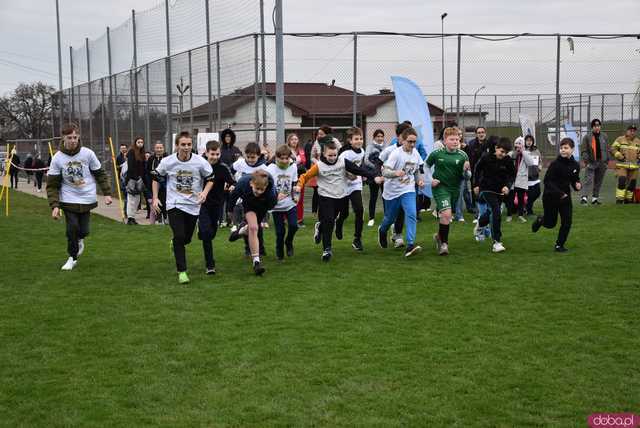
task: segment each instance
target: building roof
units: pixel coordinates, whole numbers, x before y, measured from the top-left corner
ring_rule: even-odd
[[[297,83],[291,82],[284,84],[285,99],[284,103],[292,112],[293,116],[348,116],[353,114],[353,91],[338,86],[321,83]],[[254,102],[255,88],[251,85],[221,97],[221,117],[226,118],[235,116],[236,110],[247,103]],[[394,92],[383,92],[373,95],[358,94],[356,113],[368,116],[374,115],[379,107],[395,98]],[[194,117],[207,117],[210,103],[206,103],[192,109]],[[275,83],[269,81],[266,85],[266,94],[268,98],[275,99]],[[430,115],[442,115],[442,109],[429,103]],[[217,100],[212,100],[210,109],[215,117],[217,110]],[[183,116],[190,115],[192,111],[184,111]]]

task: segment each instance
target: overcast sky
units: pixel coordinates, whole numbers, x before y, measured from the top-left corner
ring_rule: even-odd
[[[562,33],[640,33],[640,0],[484,0],[432,1],[418,0],[322,0],[284,0],[284,27],[287,32],[355,31],[440,32],[440,14],[446,10],[445,32],[506,33],[517,32]],[[19,83],[41,80],[58,87],[55,0],[0,0],[0,95],[10,91]],[[463,94],[471,94],[483,84],[487,93],[526,92],[551,92],[555,77],[555,39],[505,42],[496,49],[496,43],[468,39],[463,43]],[[633,91],[640,78],[640,40],[604,42],[583,40],[575,42],[575,56],[568,53],[568,42],[562,40],[563,58],[563,91]],[[370,93],[389,84],[388,75],[402,74],[416,79],[426,93],[439,93],[440,77],[439,40],[365,39],[359,42],[359,57],[362,61],[359,71],[359,90]],[[85,36],[94,39],[104,35],[106,25],[116,27],[129,17],[133,8],[140,11],[156,6],[159,0],[60,0],[65,87],[69,85],[68,45],[82,46]],[[350,58],[354,46],[345,38],[307,41],[294,40],[285,45],[286,79],[291,81],[336,79],[341,85],[348,85],[352,77]],[[456,40],[447,40],[447,93],[455,88]],[[266,0],[267,31],[271,31],[270,14],[273,0]],[[231,4],[248,3],[252,0],[224,0]],[[238,34],[253,32],[239,24]],[[515,81],[521,81],[522,85],[514,88]],[[196,3],[200,0],[176,0]],[[201,45],[202,41],[194,41],[194,46]]]

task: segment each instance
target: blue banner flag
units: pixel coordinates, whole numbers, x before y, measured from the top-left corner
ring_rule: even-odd
[[[573,126],[571,122],[567,120],[564,125],[566,137],[572,139],[574,142],[574,151],[573,155],[576,161],[580,161],[580,153],[578,137],[577,133]]]

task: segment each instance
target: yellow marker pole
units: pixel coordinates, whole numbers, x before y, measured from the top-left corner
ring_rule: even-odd
[[[5,166],[5,175],[3,178],[2,184],[2,188],[0,191],[0,203],[2,200],[3,196],[5,192],[5,189],[8,185],[9,175],[9,171],[8,166],[9,168],[10,151],[10,147],[8,143],[7,146],[7,152]]]
[[[9,198],[10,184],[6,182],[10,179],[10,171],[12,164],[13,153],[9,149],[9,145],[7,145],[7,150],[8,150],[7,154],[12,153],[8,158],[6,172],[7,170],[7,174],[5,177],[5,183],[3,187],[3,191],[6,192],[5,197],[5,216],[8,217],[9,215]],[[0,192],[0,201],[2,196]],[[15,149],[15,144],[14,147]]]
[[[53,152],[51,144],[51,141],[48,141],[48,145],[50,156],[53,158],[54,153]]]
[[[114,149],[111,137],[108,137],[110,148],[112,160],[113,170],[115,178],[117,191],[119,202],[120,210],[123,223],[126,218],[123,205],[121,192],[120,187],[120,182],[119,175],[117,169]]]

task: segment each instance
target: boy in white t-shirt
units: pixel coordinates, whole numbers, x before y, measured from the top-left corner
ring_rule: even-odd
[[[277,195],[277,204],[271,211],[273,218],[276,236],[276,256],[278,260],[283,260],[286,246],[286,253],[288,257],[292,257],[294,253],[293,240],[298,229],[297,214],[297,202],[294,197],[293,187],[297,184],[298,178],[296,162],[291,162],[291,149],[286,145],[282,145],[275,151],[275,161],[267,167],[267,171],[272,177]],[[285,222],[286,220],[288,230],[285,238]]]
[[[405,257],[409,257],[421,251],[421,247],[415,244],[417,222],[415,184],[419,187],[425,186],[421,170],[423,163],[421,156],[415,148],[417,140],[417,133],[413,128],[409,127],[402,132],[400,136],[402,146],[390,154],[383,166],[383,174],[385,181],[382,197],[385,203],[385,213],[383,221],[379,228],[379,243],[382,248],[388,247],[387,231],[394,223],[401,208],[404,212],[404,216],[406,235],[406,244]]]
[[[84,239],[89,233],[90,210],[97,206],[96,182],[100,187],[107,205],[112,204],[111,191],[108,179],[102,168],[100,163],[93,151],[80,145],[78,127],[74,124],[66,124],[62,130],[62,143],[59,151],[53,157],[47,175],[47,192],[49,204],[52,209],[52,218],[57,221],[61,214],[61,209],[65,211],[68,259],[61,269],[66,271],[71,270],[76,266],[78,256],[84,252]]]
[[[159,214],[161,203],[158,197],[160,187],[158,181],[163,176],[166,180],[166,201],[169,223],[173,233],[172,244],[178,275],[178,283],[183,284],[188,283],[186,256],[185,246],[191,242],[200,210],[200,205],[206,201],[207,195],[213,186],[212,166],[202,157],[192,153],[192,139],[189,132],[180,132],[176,137],[175,143],[177,151],[171,155],[163,159],[154,171],[152,187],[153,193],[153,207]]]

